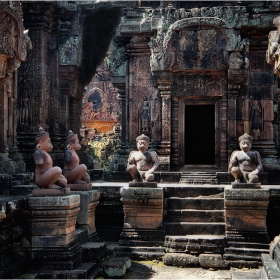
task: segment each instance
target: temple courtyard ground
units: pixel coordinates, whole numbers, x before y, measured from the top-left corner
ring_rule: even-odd
[[[152,261],[132,261],[132,265],[127,271],[123,279],[177,279],[198,280],[202,279],[207,280],[232,280],[251,279],[253,280],[260,279],[259,276],[261,268],[256,269],[240,268],[233,268],[221,270],[210,269],[206,269],[199,267],[185,268],[181,267],[169,266],[164,265],[162,262]]]

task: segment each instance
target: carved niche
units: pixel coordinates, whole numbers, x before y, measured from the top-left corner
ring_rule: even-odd
[[[88,138],[97,133],[106,133],[113,130],[115,125],[119,124],[121,117],[121,111],[120,102],[117,98],[117,88],[114,87],[110,79],[108,66],[104,63],[97,68],[97,74],[93,78],[90,84],[86,88],[85,86],[86,93],[83,98],[82,117],[82,129],[81,134],[85,136],[85,130],[88,135],[87,139]]]

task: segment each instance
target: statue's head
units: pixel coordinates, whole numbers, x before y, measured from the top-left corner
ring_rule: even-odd
[[[243,135],[238,138],[239,142],[240,149],[244,151],[245,152],[251,151],[250,150],[252,145],[253,137],[249,135],[246,133],[243,134]]]
[[[49,133],[44,131],[42,127],[40,127],[35,140],[36,148],[38,150],[42,150],[48,152],[52,150],[53,148],[53,146],[49,137]]]
[[[81,149],[81,145],[79,144],[79,140],[77,134],[74,134],[70,129],[69,132],[66,138],[65,145],[66,149],[71,150],[79,150]]]
[[[150,139],[149,137],[143,134],[139,136],[136,139],[137,147],[139,151],[146,151],[148,148],[149,143]]]

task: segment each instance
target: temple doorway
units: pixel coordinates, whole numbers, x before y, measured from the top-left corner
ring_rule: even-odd
[[[187,165],[215,165],[215,104],[208,104],[206,105],[186,105],[185,108],[185,163]]]

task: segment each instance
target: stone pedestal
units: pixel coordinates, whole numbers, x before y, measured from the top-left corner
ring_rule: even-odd
[[[69,270],[74,269],[81,264],[81,248],[75,239],[75,228],[77,216],[79,211],[80,199],[80,195],[67,195],[69,196],[46,197],[29,197],[29,206],[31,214],[30,224],[31,230],[31,256],[33,268],[37,270]]]
[[[67,187],[72,191],[88,191],[92,189],[92,184],[88,183],[89,184],[67,184]]]
[[[229,188],[225,190],[225,212],[227,248],[225,248],[224,258],[229,265],[234,266],[243,266],[245,261],[252,266],[256,266],[261,265],[261,254],[267,252],[269,240],[266,223],[267,209],[269,201],[269,191],[265,189],[235,189]]]
[[[162,226],[163,218],[163,207],[164,201],[163,188],[157,188],[145,187],[145,183],[142,183],[142,187],[121,187],[120,193],[124,211],[124,222],[123,231],[119,243],[120,245],[135,246],[162,246],[164,241],[164,231]]]
[[[70,188],[66,187],[67,188],[48,189],[44,189],[42,188],[33,190],[32,193],[33,196],[35,197],[52,196],[60,196],[69,195],[70,193]]]
[[[95,241],[99,240],[99,238],[96,232],[95,219],[95,210],[97,206],[99,203],[100,192],[96,190],[91,190],[89,191],[73,191],[70,193],[80,195],[80,210],[77,215],[77,227],[78,229],[82,229],[86,228],[88,233],[89,239],[91,241]]]
[[[129,182],[129,184],[128,184],[130,188],[157,188],[157,183],[155,182]]]
[[[235,189],[260,189],[261,187],[261,183],[232,183],[232,188]]]

